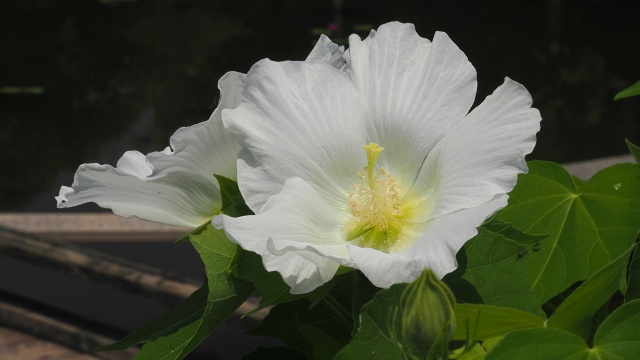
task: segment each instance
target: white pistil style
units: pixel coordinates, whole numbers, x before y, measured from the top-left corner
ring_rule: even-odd
[[[367,156],[366,176],[363,171],[359,171],[360,182],[353,185],[352,189],[348,193],[348,207],[353,217],[346,223],[346,239],[356,245],[363,247],[370,247],[387,253],[403,249],[411,238],[406,236],[414,233],[410,220],[413,216],[411,209],[400,197],[400,187],[394,179],[384,168],[380,167],[376,172],[375,165],[378,157],[384,148],[372,142],[364,146]]]

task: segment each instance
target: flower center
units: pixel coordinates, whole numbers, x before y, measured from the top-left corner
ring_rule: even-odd
[[[369,247],[388,252],[394,249],[402,239],[403,230],[405,223],[406,208],[400,198],[400,186],[384,168],[375,169],[376,160],[384,148],[373,142],[363,146],[366,152],[368,162],[364,170],[357,173],[361,181],[353,185],[348,194],[348,207],[353,217],[346,223],[346,238],[360,246]]]

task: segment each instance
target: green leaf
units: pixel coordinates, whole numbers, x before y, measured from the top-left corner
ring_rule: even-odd
[[[516,242],[520,244],[526,244],[531,245],[534,251],[538,251],[539,249],[540,242],[548,237],[548,235],[530,234],[526,233],[510,224],[498,220],[494,218],[481,226],[482,228]]]
[[[247,334],[259,336],[271,336],[281,339],[286,346],[298,349],[304,353],[311,359],[331,359],[342,347],[346,345],[351,337],[351,332],[353,325],[353,321],[351,317],[351,299],[354,293],[356,280],[353,273],[341,275],[342,280],[314,307],[310,308],[310,301],[302,299],[277,305],[272,308],[261,324]]]
[[[488,339],[483,341],[482,344],[483,347],[487,353],[491,351],[503,338],[503,336],[499,336],[491,338]]]
[[[637,163],[640,163],[640,146],[637,146],[627,139],[625,139],[625,141],[632,156],[633,156]]]
[[[247,215],[254,215],[253,211],[247,206],[239,189],[237,182],[233,180],[217,174],[213,174],[218,182],[220,188],[222,205],[221,212],[226,215],[233,217],[237,217]]]
[[[474,344],[471,349],[454,358],[460,360],[480,360],[485,359],[486,355],[486,352],[484,348],[479,344]]]
[[[299,360],[305,358],[304,354],[299,351],[295,349],[284,347],[270,348],[258,347],[256,350],[246,355],[241,358],[243,360],[263,360],[267,359],[288,360]]]
[[[343,277],[336,276],[328,282],[309,293],[303,294],[291,294],[289,285],[284,282],[281,275],[277,272],[268,272],[264,267],[261,256],[255,253],[243,250],[239,248],[238,254],[232,263],[231,270],[234,275],[239,278],[253,283],[260,295],[260,299],[259,306],[250,312],[255,312],[270,306],[302,299],[306,299],[311,302],[311,306],[315,306]]]
[[[549,360],[585,360],[589,359],[589,350],[583,340],[575,334],[555,329],[541,328],[539,329],[531,329],[512,332],[506,335],[486,356],[485,360],[538,360],[542,359]]]
[[[224,299],[238,297],[242,297],[246,298],[253,288],[246,282],[233,277],[230,268],[237,251],[241,249],[235,244],[228,240],[223,230],[217,230],[210,225],[201,232],[192,234],[190,239],[192,244],[203,262],[209,283],[210,295],[216,295],[216,298]],[[237,305],[239,306],[244,300]]]
[[[192,321],[173,332],[146,343],[134,359],[143,360],[172,360],[182,359],[187,355],[246,300],[253,288],[249,283],[236,279],[230,274],[229,269],[232,260],[235,255],[237,246],[226,239],[223,231],[214,229],[211,225],[199,232],[195,232],[190,235],[191,242],[199,254],[205,266],[207,281],[207,286],[202,288],[209,290],[206,297],[206,303],[199,318],[191,317]]]
[[[485,360],[508,360],[512,359],[533,360],[545,359],[552,360],[587,360],[592,359],[607,360],[636,359],[640,358],[640,300],[635,300],[625,304],[612,313],[599,327],[594,337],[594,346],[590,349],[580,337],[572,333],[552,328],[532,329],[517,331],[507,334],[488,354]]]
[[[626,302],[637,299],[640,299],[640,256],[638,256],[639,251],[637,247],[634,251],[633,256],[630,262],[628,269],[628,277],[627,288],[625,292],[625,300]]]
[[[160,318],[138,328],[124,338],[110,345],[96,349],[96,351],[104,351],[123,350],[136,345],[154,340],[160,337],[173,333],[181,328],[201,319],[207,304],[208,288],[206,281],[202,288],[198,289],[188,298],[182,303]]]
[[[544,319],[531,313],[510,308],[476,304],[457,304],[455,312],[456,320],[456,332],[454,336],[454,340],[467,340],[467,331],[471,337],[471,340],[485,340],[493,337],[500,336],[512,331],[531,328],[539,328],[544,327]]]
[[[614,96],[614,100],[617,100],[628,97],[640,95],[640,81],[633,85],[621,91]]]
[[[640,215],[640,168],[634,164],[615,165],[598,172],[586,184],[570,175],[558,164],[535,161],[529,163],[529,173],[520,176],[516,187],[510,194],[509,205],[497,214],[498,219],[510,223],[528,233],[550,234],[538,252],[530,252],[526,265],[531,283],[540,300],[545,302],[574,283],[589,277],[628,249],[635,240],[638,232]]]
[[[380,290],[370,302],[363,306],[360,318],[361,323],[359,330],[354,336],[352,340],[338,353],[334,359],[339,360],[364,359],[386,359],[390,360],[397,359],[404,359],[403,351],[396,345],[393,320],[398,315],[400,300],[403,292],[408,284],[396,284],[387,289]]]
[[[352,336],[355,335],[360,327],[360,314],[362,311],[363,306],[373,299],[373,298],[381,289],[373,285],[366,276],[360,275],[362,276],[358,276],[358,280],[352,300],[352,317],[354,320],[354,326],[352,330]]]
[[[618,289],[621,275],[625,271],[631,250],[635,247],[635,243],[634,246],[614,260],[609,264],[593,275],[575,290],[571,294],[567,299],[562,302],[547,322],[548,327],[556,328],[572,332],[580,336],[584,339],[587,339],[590,333],[593,315],[597,312],[602,305],[606,303],[609,299]]]
[[[204,230],[210,225],[210,221],[207,221],[207,222],[199,226],[193,230],[183,235],[178,239],[174,242],[177,244],[181,243],[190,239],[190,236],[193,234],[199,233]]]
[[[541,316],[545,316],[540,307],[540,302],[533,291],[525,265],[530,256],[546,246],[542,236],[525,234],[510,226],[495,220],[478,229],[478,235],[466,243],[461,251],[457,253],[458,269],[445,276],[443,280],[452,290],[458,301],[470,303],[484,303],[489,305],[502,306],[526,311]]]
[[[602,359],[640,359],[640,300],[634,300],[624,304],[605,319],[598,329],[594,337],[594,350],[598,352]]]

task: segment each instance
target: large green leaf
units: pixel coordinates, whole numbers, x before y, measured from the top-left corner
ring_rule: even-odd
[[[198,289],[188,298],[182,303],[163,316],[145,325],[138,328],[124,338],[110,345],[97,349],[97,351],[105,351],[122,350],[139,344],[148,342],[175,332],[181,328],[199,320],[203,314],[207,304],[208,288],[206,281],[202,288]]]
[[[302,299],[277,305],[272,308],[261,324],[249,332],[250,335],[275,337],[280,339],[289,347],[295,348],[303,352],[311,359],[331,359],[342,347],[346,345],[351,337],[353,322],[351,314],[351,303],[357,280],[354,272],[339,276],[339,283],[314,306],[310,308],[310,300]]]
[[[487,360],[512,360],[516,359],[521,360],[584,360],[589,359],[589,350],[583,340],[575,334],[555,329],[544,328],[516,331],[508,334],[489,352],[485,358]]]
[[[599,327],[594,337],[594,345],[591,349],[580,337],[572,333],[552,328],[532,329],[517,331],[507,334],[487,355],[486,360],[509,360],[513,359],[530,360],[546,359],[551,360],[589,360],[594,359],[605,360],[640,359],[640,300],[635,300],[625,304],[611,314]]]
[[[638,247],[634,251],[633,256],[628,268],[628,278],[627,287],[625,293],[625,301],[629,301],[637,299],[640,299],[640,257]]]
[[[523,310],[544,317],[545,315],[540,308],[541,303],[533,291],[525,265],[531,255],[547,247],[545,236],[528,235],[504,223],[493,221],[480,228],[477,236],[466,243],[457,255],[458,269],[444,277],[443,281],[449,286],[456,296],[458,301],[508,307]]]
[[[634,164],[621,164],[610,167],[599,172],[586,184],[568,174],[565,169],[557,164],[533,161],[529,163],[529,173],[520,177],[517,185],[510,195],[509,205],[497,214],[498,219],[510,223],[528,233],[550,235],[537,252],[531,253],[526,265],[532,286],[541,301],[546,301],[577,281],[586,279],[628,249],[635,240],[640,226],[640,168]]]
[[[601,358],[606,359],[608,355],[612,359],[640,359],[640,300],[635,300],[626,303],[615,311],[608,317],[603,322],[598,329],[594,337],[594,350],[603,355]]]
[[[534,251],[539,251],[540,242],[549,236],[545,234],[532,234],[526,233],[510,224],[498,220],[494,217],[482,225],[481,228],[482,228],[516,242],[522,244],[532,245]]]
[[[237,246],[226,239],[223,231],[214,229],[210,224],[205,229],[195,232],[190,235],[191,242],[199,254],[205,266],[207,285],[202,288],[207,290],[206,301],[202,302],[202,292],[193,296],[194,307],[193,312],[201,316],[190,316],[188,324],[181,326],[175,331],[159,337],[145,344],[134,359],[143,360],[172,360],[182,359],[187,355],[246,300],[253,288],[249,283],[235,278],[229,273],[229,267],[236,252]]]
[[[467,333],[472,340],[485,340],[493,337],[500,336],[512,331],[531,328],[539,328],[544,327],[544,319],[540,317],[527,312],[509,308],[477,304],[458,304],[455,311],[456,321],[456,332],[454,336],[454,340],[467,340]]]
[[[400,360],[404,358],[403,352],[394,341],[395,337],[393,325],[393,319],[398,316],[400,300],[403,292],[408,284],[396,284],[387,289],[382,290],[377,293],[370,302],[364,305],[360,317],[360,326],[358,331],[348,345],[343,348],[335,357],[336,360],[367,359],[379,359],[392,360],[396,359]]]
[[[640,95],[640,81],[633,85],[621,91],[614,96],[614,100],[617,100],[628,97]]]
[[[612,295],[618,290],[621,276],[625,272],[630,252],[636,245],[621,255],[592,276],[571,293],[569,297],[562,302],[547,322],[548,327],[563,329],[574,333],[587,340],[590,333],[593,315],[597,312],[600,307],[607,302]]]

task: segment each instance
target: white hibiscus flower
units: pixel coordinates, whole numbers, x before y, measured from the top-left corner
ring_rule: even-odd
[[[334,61],[314,62],[285,62],[259,61],[247,75],[242,95],[245,99],[236,109],[223,111],[224,127],[236,134],[242,146],[238,162],[238,179],[241,192],[256,215],[237,218],[216,215],[213,220],[215,227],[224,227],[229,238],[244,248],[260,254],[267,269],[281,274],[293,293],[307,293],[332,278],[340,265],[359,269],[378,287],[387,287],[395,283],[413,281],[427,266],[441,277],[456,268],[455,253],[477,233],[476,227],[507,203],[507,194],[515,186],[517,174],[528,171],[524,157],[532,151],[541,118],[525,88],[509,79],[470,113],[476,90],[476,72],[464,54],[444,33],[436,33],[432,42],[417,35],[412,24],[389,23],[382,26],[363,41],[354,34],[349,39],[349,47],[340,60],[335,49],[330,56]]]
[[[207,121],[189,127],[181,128],[172,135],[169,147],[162,151],[144,155],[137,151],[128,151],[120,158],[115,169],[111,165],[83,164],[77,169],[72,187],[61,187],[57,202],[58,208],[67,208],[93,201],[101,207],[112,209],[117,215],[125,217],[135,216],[142,219],[173,225],[194,228],[207,223],[221,210],[221,197],[218,183],[213,174],[235,180],[237,158],[240,147],[230,134],[224,130],[221,118],[222,110],[235,108],[242,99],[241,91],[245,74],[230,71],[219,80],[221,95],[219,105]],[[327,37],[323,36],[305,61],[320,63],[328,63],[339,67],[345,63],[342,59],[343,47],[333,44]]]

